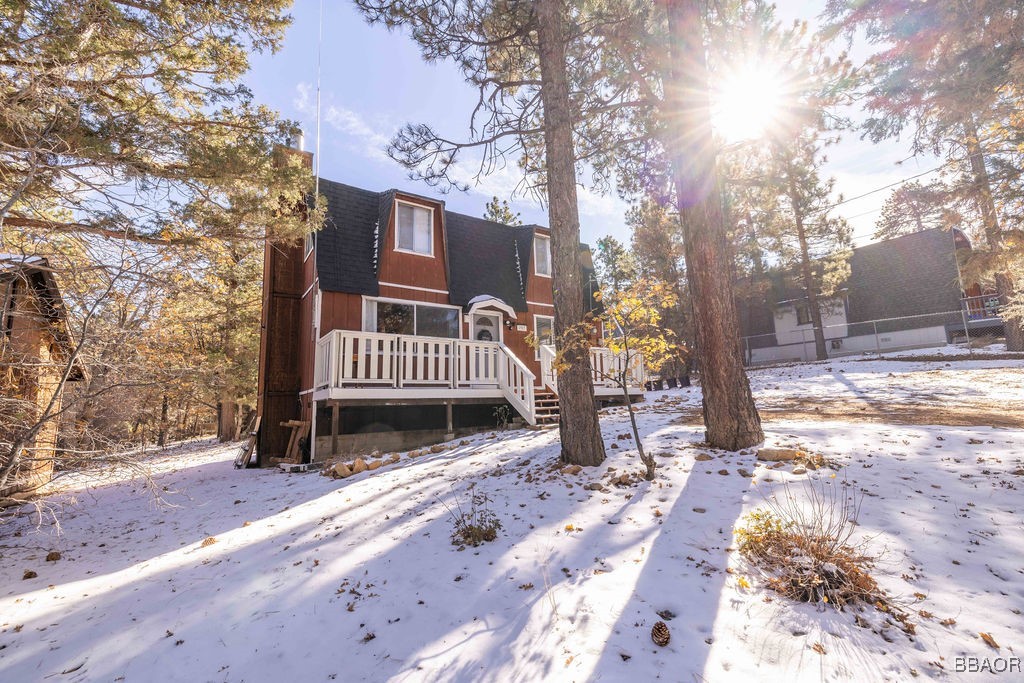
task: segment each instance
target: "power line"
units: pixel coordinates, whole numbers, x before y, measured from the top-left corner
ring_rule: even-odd
[[[929,174],[941,169],[953,163],[956,160],[950,160],[946,162],[928,170],[917,174],[874,189],[859,195],[845,199],[820,209],[814,213],[821,213],[829,211],[834,208],[872,195]]]

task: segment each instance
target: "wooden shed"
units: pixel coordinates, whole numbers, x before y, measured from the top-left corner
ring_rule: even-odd
[[[51,267],[45,258],[0,253],[0,482],[6,481],[0,489],[0,506],[27,497],[52,478],[57,441],[58,418],[40,420],[43,415],[60,415],[64,373],[68,372],[67,381],[78,381],[82,375],[81,367],[74,365],[68,370],[74,343],[68,324],[66,310]],[[24,440],[23,450],[14,464],[10,461],[12,445],[19,440]]]

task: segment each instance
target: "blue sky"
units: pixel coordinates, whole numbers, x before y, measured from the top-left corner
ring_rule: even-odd
[[[326,0],[321,77],[321,126],[319,168],[322,177],[374,190],[397,188],[434,196],[438,191],[408,178],[406,170],[385,155],[384,148],[394,131],[407,121],[428,123],[441,133],[460,138],[467,134],[469,115],[475,102],[474,93],[449,62],[425,64],[412,40],[400,33],[367,24],[348,2]],[[278,54],[254,56],[247,82],[259,101],[279,111],[285,117],[300,122],[306,133],[306,149],[313,150],[316,144],[315,89],[320,0],[297,0],[292,11],[294,21]],[[906,157],[905,146],[895,141],[876,146],[848,133],[840,144],[830,150],[827,173],[837,179],[836,191],[850,198],[925,171],[937,164],[932,159],[898,162]],[[628,241],[623,215],[628,205],[614,196],[602,196],[584,188],[579,192],[582,239],[592,244],[607,233]],[[444,198],[451,210],[479,216],[492,195],[509,198],[520,179],[513,159],[509,166],[474,183],[471,168],[466,168],[464,179],[472,185],[468,192],[451,192]],[[843,205],[836,212],[847,217],[854,226],[856,243],[868,241],[881,205],[888,190]],[[814,19],[824,0],[780,2],[779,15],[785,19],[801,18]],[[545,209],[531,197],[511,197],[513,207],[527,223],[547,224]],[[867,51],[855,48],[854,55],[863,57]]]

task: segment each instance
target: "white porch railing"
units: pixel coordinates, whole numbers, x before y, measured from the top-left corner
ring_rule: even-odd
[[[539,348],[542,384],[557,394],[557,373],[555,369],[556,351],[554,345],[541,345]]]
[[[355,331],[333,330],[318,340],[315,357],[314,389],[367,386],[400,388],[417,387],[446,387],[451,389],[496,387],[530,424],[535,424],[534,374],[502,343]]]
[[[607,347],[590,347],[590,357],[593,375],[594,386],[619,386],[609,378],[621,376],[624,371],[628,386],[643,386],[645,380],[643,358],[641,354],[632,351],[628,354],[624,351],[617,354]]]
[[[590,347],[590,357],[592,372],[592,379],[594,386],[607,387],[618,387],[612,377],[618,377],[622,371],[626,370],[627,384],[631,386],[643,386],[644,381],[643,360],[640,354],[613,353],[608,347]],[[543,384],[557,394],[557,373],[555,369],[556,349],[551,345],[541,345],[540,350],[541,376]]]

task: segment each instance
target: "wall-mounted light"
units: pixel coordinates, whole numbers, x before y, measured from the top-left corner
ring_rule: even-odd
[[[511,330],[513,327],[513,323],[511,319],[505,319],[504,324],[506,328],[506,329]]]

